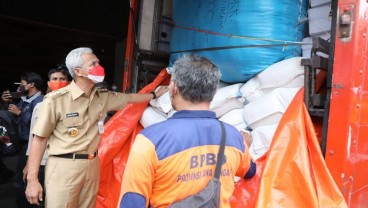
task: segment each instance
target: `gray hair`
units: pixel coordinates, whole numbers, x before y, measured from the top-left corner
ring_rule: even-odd
[[[207,58],[192,54],[188,55],[185,55],[177,60],[175,62],[172,69],[171,79],[176,85],[180,93],[184,99],[193,103],[211,102],[216,92],[219,81],[221,74],[219,70],[215,64],[214,64]]]
[[[74,69],[83,65],[83,60],[82,55],[85,54],[93,54],[93,52],[91,48],[83,47],[74,49],[71,51],[69,53],[66,57],[65,63],[69,71],[70,75],[74,78]]]

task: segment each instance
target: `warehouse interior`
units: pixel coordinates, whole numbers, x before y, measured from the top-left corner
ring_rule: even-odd
[[[92,48],[100,60],[101,64],[105,67],[106,79],[108,83],[116,82],[120,87],[122,80],[122,73],[124,61],[126,35],[129,12],[129,1],[102,1],[94,0],[70,1],[72,0],[58,1],[36,0],[37,1],[13,0],[1,0],[0,3],[0,73],[0,91],[7,89],[12,91],[17,89],[15,82],[19,82],[22,73],[31,71],[39,73],[46,82],[48,70],[57,65],[65,62],[65,57],[69,51],[75,48],[84,46]]]

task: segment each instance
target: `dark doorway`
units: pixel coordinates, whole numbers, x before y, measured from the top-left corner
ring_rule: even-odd
[[[38,0],[27,1],[25,0],[0,0],[0,93],[6,89],[13,91],[18,87],[14,82],[18,82],[22,73],[32,71],[40,74],[46,83],[48,70],[57,65],[65,62],[65,58],[68,52],[73,49],[79,47],[91,47],[99,58],[106,71],[106,76],[105,80],[110,83],[114,81],[118,83],[122,81],[121,73],[124,60],[123,51],[125,51],[124,42],[126,34],[129,8],[129,1],[112,1],[82,0],[74,1],[66,0],[60,1]],[[2,181],[0,185],[0,201],[1,207],[7,207],[11,208],[15,207],[15,197],[14,188],[11,180],[6,181]],[[0,160],[4,162],[7,168],[15,172],[18,156],[0,157]]]
[[[99,58],[106,71],[106,82],[112,82],[117,80],[115,76],[117,61],[123,62],[125,57],[121,56],[121,60],[116,60],[116,51],[123,51],[125,50],[117,47],[122,47],[126,35],[129,7],[129,1],[100,1],[96,0],[68,1],[56,1],[38,0],[34,1],[16,0],[1,0],[0,7],[0,85],[0,92],[6,89],[15,90],[17,86],[13,82],[19,82],[21,74],[28,71],[33,71],[38,73],[47,81],[47,71],[58,64],[64,63],[66,54],[74,48],[84,46],[91,47]]]

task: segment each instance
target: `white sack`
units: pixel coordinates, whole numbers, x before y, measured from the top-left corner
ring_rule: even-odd
[[[267,68],[248,81],[240,88],[240,92],[242,96],[246,98],[247,102],[252,102],[256,99],[266,94],[274,89],[282,87],[286,88],[289,87],[302,87],[304,84],[304,66],[301,66],[301,61],[302,57],[293,57],[276,63]]]
[[[239,130],[240,132],[240,129],[245,129],[247,125],[246,124],[244,120],[243,114],[243,110],[241,107],[240,109],[236,109],[232,110],[229,112],[223,115],[219,120],[229,124],[233,126]]]
[[[166,117],[161,113],[159,113],[156,111],[150,106],[148,106],[144,111],[140,119],[140,121],[141,125],[145,128],[153,124],[166,120]]]
[[[244,117],[245,123],[249,125],[253,129],[265,125],[269,125],[278,123],[282,116],[285,111],[296,94],[300,88],[277,88],[269,93],[244,106]]]
[[[169,91],[168,91],[161,96],[159,98],[153,99],[150,101],[150,105],[157,109],[158,110],[164,113],[169,113],[172,109],[170,98]]]
[[[278,125],[279,124],[274,124],[272,125],[267,125],[261,126],[255,129],[250,133],[253,140],[253,141],[249,148],[250,153],[253,159],[255,160],[257,159],[267,152],[272,142],[273,137]]]
[[[232,110],[237,109],[241,109],[244,107],[245,103],[245,99],[242,97],[234,97],[228,99],[220,106],[218,106],[214,108],[210,109],[212,111],[216,113],[216,117],[219,118],[223,116],[225,114],[231,111]]]
[[[212,109],[221,106],[229,100],[227,99],[230,99],[236,97],[240,97],[241,95],[239,90],[243,83],[238,83],[236,84],[231,85],[221,88],[219,88],[216,93],[210,105],[210,109]]]

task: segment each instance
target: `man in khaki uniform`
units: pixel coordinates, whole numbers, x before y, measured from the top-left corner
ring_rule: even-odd
[[[90,208],[95,207],[99,181],[99,160],[97,156],[97,150],[100,140],[100,136],[103,132],[103,122],[107,112],[112,110],[124,108],[128,103],[145,102],[156,97],[156,93],[142,94],[128,94],[111,92],[104,89],[95,87],[95,83],[103,81],[104,75],[104,70],[99,63],[98,59],[89,48],[78,48],[71,51],[66,58],[66,64],[70,73],[74,78],[70,85],[62,89],[53,92],[45,96],[38,120],[32,132],[34,137],[28,163],[28,169],[26,194],[28,201],[32,204],[38,204],[42,199],[42,188],[37,177],[40,163],[48,140],[48,152],[50,156],[46,165],[45,183],[46,195],[46,207],[50,208],[67,207]],[[163,87],[156,92],[159,97],[167,91],[167,87]]]
[[[66,86],[71,82],[71,77],[68,71],[65,66],[60,65],[60,66],[51,69],[48,74],[49,81],[47,83],[48,87],[46,93],[57,90]],[[39,173],[38,178],[40,183],[42,187],[44,187],[45,169],[46,162],[48,157],[47,151],[46,150],[41,161],[41,165],[39,169]],[[30,129],[34,129],[33,128],[39,116],[39,110],[41,107],[43,102],[40,102],[34,107],[31,119]],[[29,156],[30,151],[33,138],[32,134],[29,135],[29,140],[27,148],[26,155]],[[27,176],[28,172],[28,161],[23,169],[23,181],[26,181]],[[39,208],[44,207],[44,202],[40,202],[40,206],[30,206],[33,208]],[[28,203],[26,207],[29,207]],[[24,191],[23,189],[23,193],[24,195]],[[26,200],[25,196],[24,197]]]

